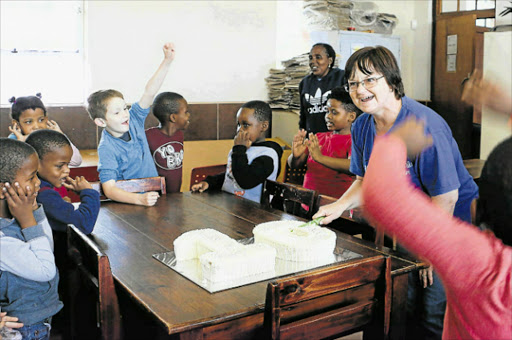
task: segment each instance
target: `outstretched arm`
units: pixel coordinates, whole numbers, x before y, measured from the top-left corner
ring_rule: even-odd
[[[144,109],[149,108],[151,105],[155,96],[159,90],[168,72],[170,66],[175,56],[175,48],[173,43],[166,43],[163,47],[164,59],[155,73],[146,85],[145,90],[139,102],[139,106]]]
[[[106,197],[115,201],[132,204],[139,205],[147,206],[151,206],[155,205],[159,197],[158,192],[135,193],[131,193],[119,188],[115,184],[115,180],[110,180],[102,184],[102,188],[104,192]]]

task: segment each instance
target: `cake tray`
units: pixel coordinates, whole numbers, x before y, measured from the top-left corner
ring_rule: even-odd
[[[338,262],[344,262],[353,259],[362,257],[363,256],[349,250],[336,247],[334,252],[331,258],[320,261],[308,262],[297,262],[287,261],[277,258],[274,271],[248,276],[235,280],[216,282],[211,282],[203,277],[200,261],[197,259],[177,262],[174,251],[159,253],[153,255],[154,258],[204,289],[211,293],[217,292],[246,285],[280,277],[327,265]],[[254,237],[237,240],[240,243],[246,245],[254,243]]]

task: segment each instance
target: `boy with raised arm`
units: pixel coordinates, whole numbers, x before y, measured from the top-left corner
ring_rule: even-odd
[[[121,202],[139,205],[151,206],[155,204],[159,196],[157,192],[137,193],[130,193],[116,187],[116,181],[130,179],[152,177],[158,176],[147,141],[144,129],[144,122],[150,111],[150,107],[156,94],[160,88],[166,76],[175,55],[174,44],[166,43],[163,48],[164,59],[153,76],[148,82],[144,92],[139,101],[133,104],[129,110],[121,93],[115,90],[100,90],[90,95],[88,99],[88,112],[95,124],[104,128],[98,150],[99,161],[98,166],[99,177],[105,194],[110,199]]]

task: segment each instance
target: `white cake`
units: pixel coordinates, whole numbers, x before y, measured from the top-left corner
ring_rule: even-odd
[[[273,272],[275,265],[276,250],[267,245],[261,244],[242,245],[235,240],[213,229],[200,229],[184,233],[174,241],[174,250],[178,267],[182,261],[197,259],[200,261],[202,272],[202,277],[212,282],[219,282],[236,280],[245,277],[268,272]]]
[[[225,249],[218,251],[204,254],[200,257],[200,261],[204,278],[212,282],[230,281],[256,274],[270,272],[274,271],[275,264],[276,250],[268,245],[262,244],[251,244],[237,248]]]
[[[263,243],[267,244],[276,249],[277,253],[277,258],[287,261],[303,262],[308,261],[314,262],[332,259],[334,250],[336,245],[336,234],[332,231],[323,227],[316,226],[298,227],[305,222],[295,221],[275,221],[257,225],[253,230],[255,244]]]
[[[179,236],[174,242],[174,250],[177,262],[178,261],[188,260],[198,258],[203,254],[227,248],[233,248],[242,247],[242,245],[235,240],[216,230],[212,229],[200,229],[187,232]]]

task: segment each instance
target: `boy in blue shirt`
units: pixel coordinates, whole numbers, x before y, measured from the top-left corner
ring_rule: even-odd
[[[152,177],[158,176],[149,148],[144,129],[144,124],[154,97],[160,88],[163,82],[175,55],[175,49],[173,43],[168,43],[163,46],[164,59],[154,75],[148,82],[141,98],[138,102],[133,104],[129,110],[121,93],[115,90],[101,90],[90,95],[88,99],[88,111],[91,118],[97,126],[104,128],[98,150],[99,161],[98,166],[99,177],[106,197],[116,201],[139,205],[151,206],[155,204],[159,196],[157,192],[149,192],[141,194],[135,193],[130,193],[116,187],[116,181],[130,179]]]
[[[49,339],[51,319],[63,306],[59,299],[57,289],[59,277],[54,261],[52,232],[41,205],[37,205],[36,198],[40,183],[37,174],[39,163],[37,154],[31,146],[23,142],[7,138],[0,138],[0,148],[2,152],[0,156],[0,309],[12,317],[16,317],[25,325],[18,329],[24,339]]]

